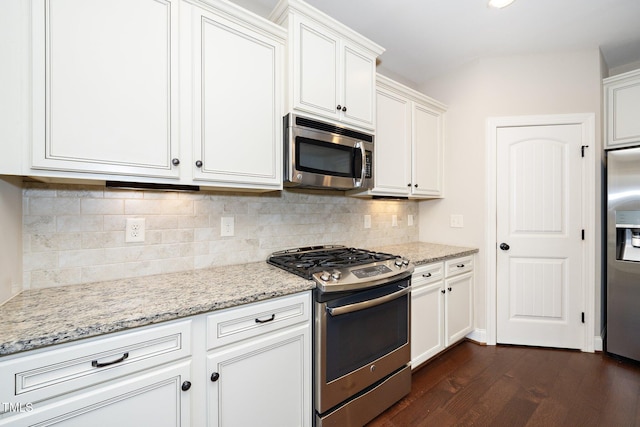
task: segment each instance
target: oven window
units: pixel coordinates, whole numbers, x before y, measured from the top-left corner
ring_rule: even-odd
[[[345,177],[349,178],[354,177],[353,167],[354,163],[354,148],[326,142],[300,137],[296,137],[296,169],[303,171],[326,175]]]
[[[326,347],[326,382],[332,381],[374,361],[408,342],[408,304],[409,293],[386,303],[359,311],[333,316],[327,314]],[[399,289],[396,284],[391,287],[394,292]]]

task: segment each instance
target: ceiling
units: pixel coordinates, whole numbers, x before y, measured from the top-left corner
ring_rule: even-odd
[[[600,47],[609,69],[640,61],[640,0],[518,0],[510,6],[500,10],[488,8],[485,0],[306,0],[312,5],[384,47],[386,51],[380,58],[379,69],[394,78],[400,77],[408,84],[418,87],[428,80],[479,58],[497,56],[573,51]],[[278,0],[231,0],[261,16],[268,17]]]

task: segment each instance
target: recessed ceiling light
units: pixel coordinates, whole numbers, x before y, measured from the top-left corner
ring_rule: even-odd
[[[489,0],[488,2],[488,6],[490,7],[497,8],[503,8],[511,4],[515,0]]]

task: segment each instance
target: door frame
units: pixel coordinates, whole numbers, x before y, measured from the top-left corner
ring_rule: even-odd
[[[556,125],[577,124],[581,126],[584,145],[589,146],[584,151],[584,160],[582,168],[582,227],[585,231],[585,239],[582,249],[583,262],[582,299],[584,303],[585,323],[582,352],[594,352],[595,334],[595,296],[596,288],[595,247],[597,227],[595,211],[596,205],[596,191],[594,154],[598,148],[595,143],[595,113],[574,114],[497,117],[489,117],[486,122],[487,204],[485,235],[486,249],[486,343],[490,345],[497,345],[497,276],[496,272],[497,258],[497,170],[497,128],[506,127]]]

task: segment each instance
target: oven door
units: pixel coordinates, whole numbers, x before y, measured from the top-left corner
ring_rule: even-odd
[[[316,332],[315,341],[316,347],[315,376],[316,380],[315,407],[319,413],[323,413],[376,383],[410,363],[410,277],[374,288],[365,290],[324,302],[316,302]]]

